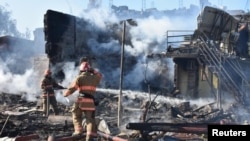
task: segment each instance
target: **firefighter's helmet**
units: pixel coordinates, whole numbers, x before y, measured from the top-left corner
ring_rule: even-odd
[[[80,63],[84,62],[88,62],[89,60],[87,59],[89,58],[85,56],[85,57],[80,58]]]
[[[50,69],[46,69],[44,73],[45,76],[50,75],[51,75],[51,73]]]
[[[82,62],[79,68],[81,72],[82,71],[88,71],[90,67],[90,64],[87,62]]]

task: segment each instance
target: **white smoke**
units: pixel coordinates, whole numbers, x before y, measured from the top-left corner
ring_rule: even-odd
[[[191,21],[189,25],[193,25],[193,27],[187,26],[187,22],[181,22],[180,17],[172,18],[165,16],[156,16],[152,15],[148,17],[136,19],[137,26],[131,26],[127,24],[127,36],[130,36],[131,44],[125,44],[125,62],[127,57],[132,56],[136,58],[136,63],[132,66],[125,66],[125,70],[129,69],[129,73],[124,73],[124,88],[126,89],[130,88],[135,89],[141,89],[141,83],[145,81],[145,79],[155,86],[162,82],[158,81],[155,81],[155,78],[164,79],[173,80],[173,64],[171,59],[164,59],[149,61],[146,55],[153,53],[158,53],[166,50],[166,30],[178,29],[193,28],[197,21]],[[20,93],[20,91],[25,91],[30,94],[36,93],[36,95],[40,93],[40,88],[35,86],[31,90],[28,78],[30,79],[34,77],[34,72],[31,67],[27,68],[22,74],[11,74],[16,69],[7,64],[15,62],[15,60],[29,56],[28,58],[32,59],[32,55],[37,55],[34,50],[44,50],[44,41],[37,49],[30,51],[25,51],[25,46],[20,46],[17,54],[13,55],[21,57],[14,57],[8,56],[5,60],[1,62],[1,68],[2,76],[1,82],[6,84],[2,85],[1,84],[2,90],[14,93]],[[79,17],[82,17],[91,23],[87,28],[91,29],[90,25],[94,25],[96,31],[101,31],[112,30],[107,28],[107,23],[115,24],[120,24],[121,19],[112,14],[107,10],[103,9],[93,9],[88,11],[83,11]],[[96,56],[107,57],[111,54],[120,54],[121,46],[121,42],[117,39],[110,38],[109,42],[101,42],[97,40],[96,35],[90,38],[87,43],[92,51]],[[105,64],[100,70],[104,75],[104,80],[103,85],[107,83],[114,84],[118,84],[120,76],[120,60],[114,60],[117,62],[109,62],[104,59],[102,60],[98,58],[97,59],[99,66],[95,66],[98,68],[101,64]],[[65,74],[65,79],[62,83],[66,88],[77,74],[78,68],[71,64],[66,63],[62,70]],[[106,66],[108,67],[113,65],[116,63],[117,67],[113,69],[103,68]],[[17,86],[12,84],[21,80],[22,78],[22,83]],[[113,32],[122,32],[122,28],[118,30]],[[15,66],[19,66],[21,65],[17,62]],[[19,52],[20,49],[24,51]],[[162,86],[167,85],[163,83]],[[10,83],[5,83],[6,82],[12,82]],[[21,66],[26,66],[22,64]]]
[[[0,86],[1,92],[13,94],[20,95],[20,94],[31,95],[26,97],[28,101],[32,101],[36,100],[36,90],[33,86],[33,83],[31,78],[33,74],[33,70],[31,69],[25,70],[27,71],[23,74],[12,74],[11,72],[7,72],[1,69],[0,70]]]
[[[60,85],[64,86],[65,87],[69,87],[73,81],[76,76],[78,75],[79,71],[75,66],[73,62],[67,62],[69,63],[65,63],[63,67],[64,73],[65,71],[67,75],[65,75],[65,79]],[[76,98],[76,93],[74,93],[66,98],[63,95],[63,91],[65,90],[57,90],[56,92],[55,90],[56,96],[57,101],[65,105],[69,105],[68,106],[72,105],[72,104]]]
[[[166,30],[185,29],[194,29],[196,24],[195,18],[190,17],[190,21],[186,19],[188,17],[180,17],[156,16],[152,15],[148,17],[136,19],[137,26],[131,26],[127,23],[127,34],[130,36],[131,44],[125,44],[125,57],[132,56],[136,58],[136,64],[133,66],[125,66],[125,70],[129,68],[129,73],[124,73],[124,87],[125,89],[129,88],[141,90],[141,83],[147,81],[150,85],[160,87],[169,87],[170,84],[162,80],[173,80],[173,63],[171,59],[164,59],[148,60],[147,55],[153,53],[165,52],[166,48]],[[34,72],[31,68],[27,68],[25,72],[21,74],[12,74],[11,72],[13,68],[9,68],[3,60],[1,63],[1,83],[1,89],[8,92],[17,93],[24,91],[28,94],[39,96],[40,90],[39,86],[32,86],[31,81],[34,76]],[[83,11],[79,17],[82,17],[89,22],[96,27],[95,31],[99,31],[112,30],[107,28],[107,23],[120,24],[121,18],[109,13],[109,11],[104,9],[93,9],[88,11]],[[109,57],[104,55],[119,54],[121,49],[121,42],[117,39],[110,39],[109,42],[100,42],[93,35],[93,38],[89,39],[87,43],[92,51],[96,56]],[[102,82],[103,87],[107,83],[113,83],[118,84],[120,76],[120,60],[114,60],[117,62],[109,62],[97,58],[98,65],[104,64],[100,70],[104,75],[105,82]],[[68,87],[78,73],[78,69],[73,63],[69,62],[64,64],[63,71],[65,74],[65,78],[61,85]],[[62,95],[62,90],[57,92],[57,99],[63,103],[67,102]],[[113,65],[118,64],[116,68],[111,70],[104,67]],[[35,52],[28,55],[37,55]],[[44,48],[44,44],[38,46]],[[17,82],[23,82],[16,85],[15,83]],[[122,30],[121,28],[120,30],[111,32],[117,32]],[[158,77],[161,81],[157,81]],[[186,21],[184,23],[182,18]]]
[[[195,29],[196,21],[193,17],[197,16],[175,17],[171,17],[160,15],[154,16],[152,12],[152,15],[148,17],[135,19],[137,26],[133,26],[127,23],[125,28],[126,32],[125,40],[129,39],[131,42],[124,45],[125,53],[125,61],[133,57],[137,58],[132,67],[129,63],[125,64],[124,69],[126,71],[124,74],[124,89],[143,89],[141,85],[144,81],[147,74],[148,81],[153,81],[153,85],[157,86],[161,83],[162,79],[166,79],[173,80],[173,73],[169,73],[165,70],[172,70],[173,64],[170,59],[166,59],[154,60],[149,61],[146,56],[152,53],[157,53],[166,51],[166,34],[167,30],[179,30],[188,29],[190,30]],[[121,41],[110,37],[109,42],[100,42],[97,37],[98,36],[93,35],[93,38],[88,39],[87,43],[91,50],[97,58],[98,66],[104,75],[104,80],[111,85],[117,85],[113,88],[118,88],[120,72],[119,70],[120,64],[120,60],[109,60],[114,55],[119,55],[121,51]],[[93,32],[99,32],[105,30],[112,30],[109,32],[117,33],[121,36],[123,30],[122,27],[122,21],[124,21],[124,18],[120,17],[119,18],[114,15],[103,9],[93,9],[88,11],[84,11],[81,15],[83,18],[91,23],[92,27],[96,27]],[[119,29],[108,29],[106,23],[114,24],[118,24]],[[158,82],[153,79],[156,77],[160,79]],[[184,17],[186,22],[182,22],[182,21]],[[190,22],[186,19],[186,18],[190,18]],[[103,68],[102,64],[105,64],[105,68]],[[125,18],[130,18],[129,15]],[[148,72],[144,75],[143,72]],[[131,14],[131,19],[133,16]],[[90,30],[90,25],[88,30]]]
[[[8,44],[2,44],[0,47],[0,66],[1,64],[0,71],[0,92],[2,93],[6,93],[19,95],[23,95],[23,98],[27,99],[29,101],[35,101],[36,99],[39,86],[33,85],[35,84],[34,82],[35,72],[32,67],[33,63],[33,57],[39,54],[39,50],[38,52],[34,47],[32,41],[24,40],[23,41],[17,38],[9,36],[4,36],[4,37]]]
[[[150,86],[161,88],[171,88],[171,84],[167,81],[173,81],[174,71],[174,64],[172,60],[167,58],[149,60],[146,56],[152,53],[166,52],[166,32],[169,30],[194,30],[196,26],[196,16],[179,16],[175,17],[163,16],[155,16],[153,15],[145,18],[136,19],[137,26],[133,26],[127,25],[127,31],[131,38],[131,44],[125,44],[124,48],[125,50],[125,59],[132,56],[136,58],[136,64],[132,66],[125,66],[125,70],[128,69],[129,73],[124,73],[124,96],[134,97],[135,96],[142,99],[149,99],[148,93],[136,91],[134,90],[141,90],[143,86],[140,84],[143,82],[150,84]],[[15,94],[25,94],[25,98],[29,101],[35,101],[41,93],[38,83],[33,83],[36,71],[31,67],[27,67],[23,73],[12,73],[16,70],[13,66],[25,66],[25,64],[20,64],[17,60],[26,57],[31,59],[37,55],[37,53],[28,53],[25,50],[25,46],[19,46],[23,51],[16,52],[16,54],[8,56],[5,56],[5,60],[0,59],[0,92]],[[98,91],[107,93],[118,94],[120,92],[116,89],[108,89],[110,84],[119,84],[120,72],[120,60],[107,61],[111,54],[116,54],[119,56],[121,49],[121,42],[117,39],[112,38],[107,42],[99,42],[96,36],[93,36],[93,38],[89,39],[87,43],[91,50],[97,57],[97,67],[104,75],[102,83],[103,88],[98,89]],[[85,11],[79,16],[87,20],[98,28],[91,32],[109,30],[106,23],[115,23],[120,24],[119,18],[103,9],[92,9],[94,10]],[[77,75],[79,70],[77,66],[72,62],[66,62],[62,68],[66,78],[61,82],[61,86],[68,87]],[[70,106],[76,98],[77,94],[75,93],[67,98],[63,97],[63,90],[56,90],[56,97],[58,102]],[[181,99],[176,99],[160,96],[156,98],[156,102],[168,103],[174,105],[186,101]],[[190,100],[190,103],[200,106],[213,102],[215,99],[198,99],[194,100]],[[134,121],[136,120],[135,116],[139,116],[142,113],[138,112],[137,115],[131,115],[131,119],[128,121]],[[44,51],[44,42],[35,50]],[[224,102],[223,104],[229,107],[228,102]],[[122,28],[116,32],[121,32]],[[117,67],[109,68],[111,66],[115,66]],[[0,54],[0,58],[4,55]],[[11,63],[13,67],[9,67]],[[122,103],[125,105],[128,103]]]
[[[106,9],[102,9],[101,8],[97,9],[90,9],[89,11],[85,11],[80,14],[79,17],[83,17],[83,18],[88,20],[90,22],[96,25],[101,29],[106,30],[106,24],[104,23],[109,22],[114,23],[118,22],[118,18],[113,14],[112,14],[108,11]]]

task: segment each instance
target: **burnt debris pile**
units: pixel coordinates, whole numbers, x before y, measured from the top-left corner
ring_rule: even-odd
[[[101,140],[114,140],[117,138],[121,140],[132,140],[139,139],[148,140],[161,139],[159,138],[180,140],[183,139],[198,139],[203,140],[206,136],[207,124],[221,124],[234,123],[238,120],[233,116],[233,112],[220,110],[216,106],[214,102],[200,106],[184,100],[163,96],[159,96],[151,101],[144,95],[140,96],[140,93],[132,95],[130,91],[124,95],[124,111],[125,113],[122,119],[124,125],[118,129],[117,124],[117,108],[118,94],[103,92],[98,92],[96,97],[99,102],[96,119],[98,128],[98,135]],[[59,103],[60,115],[54,116],[52,110],[48,117],[44,116],[38,102],[32,102],[21,100],[21,95],[9,95],[2,94],[4,103],[1,107],[0,120],[1,134],[0,138],[5,139],[22,138],[25,140],[37,138],[37,140],[47,140],[50,138],[60,140],[76,140],[84,138],[85,134],[79,137],[75,137],[71,136],[74,130],[71,117],[70,106],[66,106]],[[85,120],[83,120],[83,126],[85,126]]]
[[[1,132],[0,137],[3,138],[15,138],[17,141],[17,138],[21,138],[25,140],[25,138],[29,139],[36,138],[40,138],[41,140],[45,140],[48,136],[48,135],[56,133],[57,134],[61,135],[68,134],[66,133],[71,134],[72,130],[69,127],[74,125],[71,125],[71,122],[55,123],[50,123],[50,121],[48,117],[44,116],[42,111],[39,106],[39,102],[30,102],[23,100],[22,101],[21,95],[17,95],[2,93],[1,96],[1,100],[3,103],[0,108],[1,113],[0,114],[0,120]],[[64,109],[65,110],[63,105],[60,105],[61,113],[66,113],[62,110]],[[61,133],[59,132],[63,132],[63,134]]]

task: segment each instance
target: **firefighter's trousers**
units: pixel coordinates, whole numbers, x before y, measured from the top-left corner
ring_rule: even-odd
[[[47,108],[51,107],[49,106],[52,105],[52,108],[56,116],[57,114],[58,116],[59,112],[57,104],[57,101],[55,97],[56,96],[49,96],[49,103],[47,103],[47,97],[44,97],[43,100],[43,112],[47,115],[48,115],[47,112]],[[47,107],[48,106],[50,107]]]
[[[76,134],[78,133],[82,133],[83,131],[83,127],[82,123],[83,113],[84,113],[86,120],[86,141],[88,141],[92,138],[96,137],[97,135],[97,129],[95,121],[95,111],[88,111],[84,110],[84,111],[80,109],[78,104],[76,103],[74,103],[72,109],[72,116],[73,120],[74,128]]]

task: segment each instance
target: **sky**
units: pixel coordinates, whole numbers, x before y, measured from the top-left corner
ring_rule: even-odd
[[[37,28],[43,27],[43,16],[49,8],[50,9],[57,10],[65,13],[70,14],[77,16],[81,14],[84,9],[87,9],[87,7],[89,0],[0,0],[0,5],[5,7],[7,10],[12,12],[12,19],[16,19],[17,29],[24,34],[27,28],[31,31],[35,30]],[[168,0],[145,0],[145,3],[143,4],[142,0],[100,0],[102,8],[108,9],[111,1],[113,1],[113,5],[118,6],[127,5],[131,9],[140,10],[143,8],[151,8],[153,7],[159,10],[166,10],[177,9],[181,5],[188,8],[192,4],[199,6],[199,0],[182,0],[182,4],[179,3],[179,0]],[[245,11],[249,10],[250,5],[248,0],[233,0],[208,0],[212,5],[225,6],[231,10],[236,10],[240,9]]]

